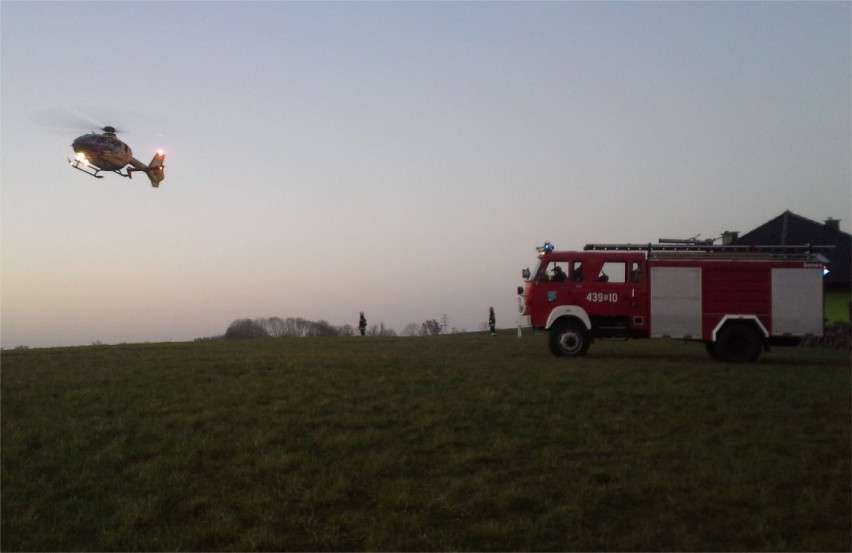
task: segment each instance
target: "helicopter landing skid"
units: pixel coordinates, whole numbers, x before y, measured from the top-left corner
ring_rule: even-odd
[[[78,170],[96,178],[103,178],[103,176],[98,174],[100,171],[100,169],[96,169],[90,166],[84,164],[82,168],[80,160],[71,161],[69,158],[69,164],[74,168]]]

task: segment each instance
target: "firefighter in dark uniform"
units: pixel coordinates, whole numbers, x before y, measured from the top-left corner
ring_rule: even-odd
[[[365,334],[366,329],[367,325],[367,322],[365,317],[364,312],[360,312],[359,325],[360,336],[364,336]]]
[[[495,308],[491,307],[489,309],[489,326],[491,333],[492,337],[493,336],[495,335],[496,323],[496,319],[494,309]]]

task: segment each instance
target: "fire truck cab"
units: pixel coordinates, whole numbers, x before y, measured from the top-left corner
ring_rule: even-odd
[[[805,336],[821,336],[823,325],[823,272],[827,259],[810,246],[714,246],[710,244],[589,244],[581,251],[556,251],[551,243],[538,248],[539,262],[534,272],[524,270],[525,285],[517,289],[522,302],[519,324],[549,331],[549,348],[555,356],[582,357],[595,339],[672,338],[705,342],[709,355],[716,359],[732,362],[754,362],[769,345],[793,345]]]

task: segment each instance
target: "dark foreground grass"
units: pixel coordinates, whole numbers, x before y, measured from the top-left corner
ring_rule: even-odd
[[[776,350],[751,367],[712,363],[699,345],[657,341],[595,344],[585,359],[567,360],[550,357],[543,337],[464,335],[432,338],[347,338],[111,346],[2,352],[2,550],[696,550],[849,551],[852,544],[850,485],[852,394],[849,352],[810,349]]]

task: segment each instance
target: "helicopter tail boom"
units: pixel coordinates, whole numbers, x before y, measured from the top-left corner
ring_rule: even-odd
[[[160,182],[165,179],[163,162],[165,158],[165,153],[159,149],[148,166],[132,157],[128,163],[134,167],[128,168],[126,176],[131,176],[133,172],[137,172],[141,171],[147,174],[153,187],[158,187]]]

